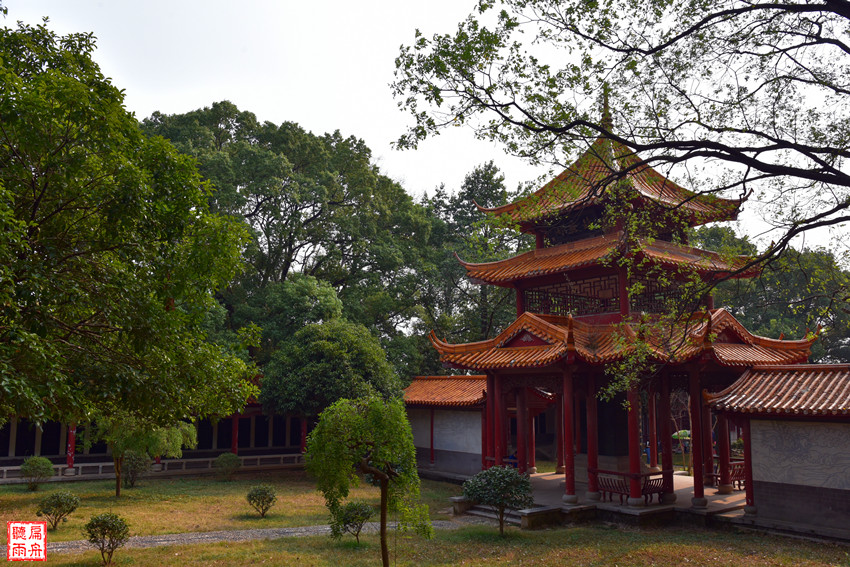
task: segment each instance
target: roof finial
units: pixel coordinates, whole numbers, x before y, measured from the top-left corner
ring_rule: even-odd
[[[610,87],[606,81],[602,86],[602,113],[600,126],[609,132],[612,132],[613,128],[613,121],[610,109],[609,100]]]

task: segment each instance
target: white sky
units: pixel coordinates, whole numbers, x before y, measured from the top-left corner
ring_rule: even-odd
[[[127,0],[1,0],[10,12],[2,24],[12,27],[18,19],[33,25],[48,15],[51,29],[60,34],[93,31],[98,44],[94,57],[116,86],[125,90],[127,107],[141,120],[156,110],[169,114],[186,112],[227,99],[266,122],[293,121],[318,135],[336,130],[363,139],[373,152],[373,157],[383,173],[402,183],[408,193],[418,197],[444,183],[449,191],[457,190],[467,172],[492,159],[505,174],[509,189],[546,173],[546,168],[533,168],[486,142],[475,140],[470,129],[457,127],[423,143],[417,151],[395,151],[390,145],[411,121],[397,106],[389,87],[400,46],[412,44],[417,27],[426,35],[451,32],[474,8],[477,0],[430,0],[423,2],[399,0],[183,0],[131,2]],[[749,203],[737,228],[754,236],[766,229]],[[821,234],[804,244],[826,244],[829,234]]]
[[[98,40],[94,58],[116,86],[125,90],[127,107],[141,120],[156,110],[169,114],[186,112],[227,99],[266,122],[293,121],[317,135],[338,130],[345,136],[353,135],[366,141],[381,172],[398,181],[414,196],[432,192],[441,183],[454,192],[474,167],[493,159],[505,174],[510,189],[545,172],[545,168],[532,168],[492,144],[475,140],[469,129],[458,128],[426,142],[416,151],[394,151],[389,144],[400,136],[411,121],[398,107],[389,87],[400,45],[412,44],[417,27],[427,34],[449,32],[475,8],[476,0],[430,0],[423,2],[396,0],[243,0],[184,0],[131,2],[127,0],[3,0],[9,11],[3,25],[13,27],[18,19],[33,25],[48,15],[51,29],[58,33],[93,32]]]

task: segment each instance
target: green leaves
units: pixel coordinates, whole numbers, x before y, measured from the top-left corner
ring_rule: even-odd
[[[318,488],[323,494],[330,510],[336,510],[347,496],[351,487],[357,485],[360,474],[370,474],[384,477],[389,481],[388,504],[390,510],[397,510],[400,514],[400,525],[428,535],[432,532],[426,507],[419,502],[419,479],[417,475],[415,449],[403,402],[399,399],[385,400],[375,395],[359,399],[340,399],[322,412],[319,422],[308,438],[306,459],[308,472],[316,478]]]
[[[172,423],[183,417],[221,411],[228,414],[242,405],[253,389],[244,381],[248,368],[241,360],[207,343],[201,326],[215,290],[231,280],[239,267],[245,233],[228,218],[210,214],[206,203],[208,188],[202,183],[192,159],[182,156],[163,138],[145,139],[134,117],[123,108],[123,93],[104,77],[90,56],[95,44],[92,35],[57,36],[44,25],[33,27],[0,30],[0,114],[3,124],[0,141],[0,359],[0,408],[32,418],[83,421],[130,408],[154,424]]]
[[[400,394],[400,384],[387,360],[379,342],[362,326],[338,318],[326,322],[309,325],[295,333],[274,355],[265,369],[260,399],[266,408],[277,413],[310,416],[318,415],[326,407],[340,398],[355,398],[375,394],[387,399]]]

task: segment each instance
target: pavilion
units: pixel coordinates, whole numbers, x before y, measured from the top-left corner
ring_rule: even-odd
[[[430,463],[435,463],[435,445],[446,442],[435,433],[436,411],[461,410],[477,415],[462,424],[436,426],[443,436],[470,435],[471,419],[480,423],[480,468],[514,462],[520,471],[534,471],[534,415],[554,404],[557,460],[564,473],[564,503],[577,503],[576,474],[585,474],[589,499],[620,495],[632,506],[642,506],[653,493],[666,502],[675,497],[673,490],[671,391],[684,390],[690,393],[691,439],[694,472],[692,507],[705,507],[704,487],[718,479],[720,492],[733,490],[728,412],[717,412],[717,450],[720,461],[715,474],[709,393],[726,390],[755,366],[805,364],[816,335],[799,340],[777,340],[753,335],[725,309],[715,308],[710,294],[692,292],[722,278],[749,278],[759,273],[749,257],[732,257],[688,246],[686,227],[735,219],[742,202],[692,192],[667,179],[623,145],[600,136],[576,162],[536,192],[507,205],[480,211],[510,220],[520,230],[535,236],[535,249],[501,261],[476,264],[460,261],[474,283],[512,288],[516,293],[516,320],[494,338],[474,343],[450,344],[432,333],[430,339],[444,365],[476,376],[418,377],[406,392],[416,438],[428,438],[430,420]],[[597,394],[612,381],[612,367],[635,360],[647,367],[622,393],[605,402]],[[690,298],[686,316],[665,324],[665,315],[681,298]],[[650,447],[650,463],[642,463],[641,414],[647,416],[643,429]],[[602,122],[612,123],[606,109]]]

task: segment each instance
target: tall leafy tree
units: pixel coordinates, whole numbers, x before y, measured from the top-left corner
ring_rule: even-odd
[[[394,88],[402,106],[411,113],[414,123],[398,143],[406,148],[450,125],[471,124],[479,137],[502,142],[508,151],[533,159],[567,163],[601,134],[639,153],[646,162],[684,177],[695,171],[688,184],[703,191],[739,196],[755,191],[767,208],[771,222],[781,230],[764,257],[771,256],[788,247],[793,237],[806,230],[850,221],[850,179],[844,162],[850,155],[850,111],[848,86],[850,10],[846,1],[792,1],[782,3],[740,0],[722,2],[653,0],[590,2],[582,0],[481,0],[476,11],[458,25],[456,32],[428,37],[418,32],[414,43],[400,49]],[[614,121],[600,122],[598,101],[606,83],[609,87]]]
[[[378,395],[386,399],[400,395],[400,384],[378,340],[363,326],[339,318],[324,323],[305,326],[294,334],[291,339],[275,352],[265,370],[260,398],[266,408],[281,414],[292,414],[310,417],[318,416],[322,410],[340,398],[356,398]]]
[[[428,508],[419,501],[419,482],[413,438],[403,402],[399,399],[387,401],[375,396],[355,400],[341,399],[326,409],[308,440],[307,469],[317,480],[317,487],[323,493],[328,508],[333,512],[338,510],[352,487],[357,485],[361,476],[380,489],[380,533],[382,566],[389,567],[387,520],[389,510],[400,512],[400,528],[412,528],[427,537],[433,535],[428,516]]]
[[[750,280],[731,280],[720,284],[715,291],[715,304],[727,308],[754,333],[769,337],[801,338],[819,330],[818,339],[812,347],[811,362],[850,362],[850,273],[842,267],[832,252],[825,249],[797,249],[789,248],[779,257],[767,264],[758,277]],[[756,248],[744,238],[737,237],[730,229],[722,227],[704,227],[695,232],[695,239],[701,246],[726,253],[739,254],[753,254]]]
[[[122,92],[104,77],[91,57],[95,39],[89,34],[56,35],[44,25],[0,29],[0,221],[3,225],[0,247],[0,403],[3,415],[18,414],[36,420],[48,418],[84,421],[88,417],[125,411],[152,424],[172,424],[181,418],[212,413],[227,414],[241,406],[253,389],[245,380],[246,363],[207,341],[201,326],[213,301],[212,292],[230,281],[238,270],[245,231],[227,217],[209,213],[206,187],[189,158],[180,155],[165,139],[144,137],[134,117],[124,109]]]
[[[521,190],[509,191],[504,184],[504,177],[496,165],[491,161],[472,170],[465,178],[458,191],[450,195],[442,186],[425,202],[434,220],[433,239],[436,245],[429,252],[429,270],[422,280],[423,292],[422,310],[423,314],[418,332],[424,335],[433,328],[439,335],[458,342],[478,341],[491,338],[515,319],[515,290],[469,282],[459,258],[468,262],[485,262],[508,258],[533,245],[529,237],[518,233],[514,228],[479,210],[477,206],[494,207],[513,201],[521,194]],[[430,345],[422,345],[426,350],[427,372],[432,373],[442,372]]]
[[[428,245],[431,225],[423,207],[414,204],[401,186],[381,174],[371,159],[371,152],[361,140],[336,133],[317,136],[292,123],[260,123],[252,113],[240,111],[227,100],[180,116],[155,113],[142,124],[147,133],[164,135],[184,151],[198,158],[202,174],[213,183],[215,191],[210,197],[211,207],[241,221],[253,234],[244,254],[250,269],[220,296],[231,315],[228,322],[234,329],[243,323],[239,313],[259,313],[278,287],[301,273],[331,286],[341,301],[344,316],[369,328],[393,354],[393,363],[403,372],[416,362],[416,353],[410,349],[405,329],[417,314],[419,302],[419,278],[417,274],[423,247]],[[264,328],[276,324],[270,319],[251,319]],[[271,351],[279,343],[271,342]]]

